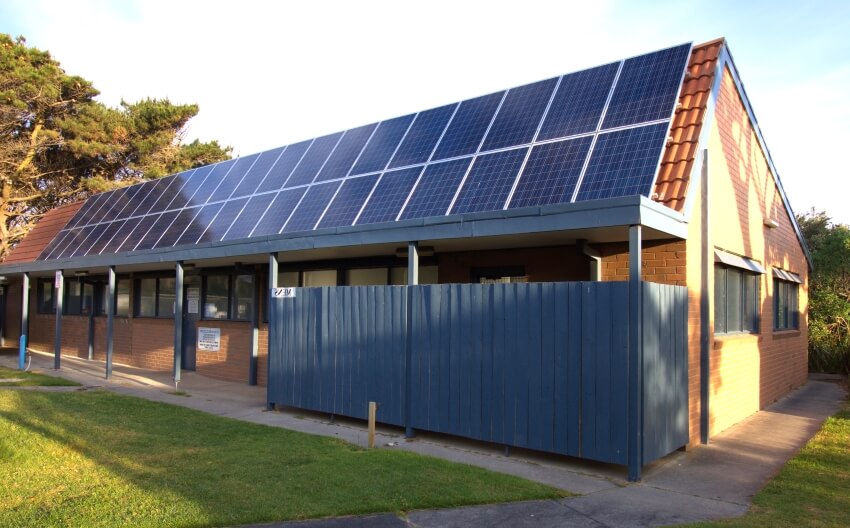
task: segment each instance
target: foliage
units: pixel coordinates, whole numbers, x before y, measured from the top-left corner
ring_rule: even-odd
[[[847,526],[850,509],[850,451],[847,447],[850,442],[850,404],[846,404],[842,410],[827,420],[820,432],[754,497],[752,508],[744,517],[711,523],[701,523],[693,526],[708,527],[786,527],[790,528]]]
[[[147,99],[134,103],[122,102],[119,108],[111,108],[97,101],[98,92],[89,81],[77,76],[68,75],[48,52],[27,46],[25,40],[0,33],[0,259],[27,233],[42,214],[57,206],[84,198],[88,195],[229,158],[231,148],[223,148],[216,142],[182,144],[183,132],[188,121],[198,113],[197,105],[176,105],[165,99]]]
[[[812,371],[850,374],[850,227],[840,224],[834,224],[825,212],[817,212],[813,209],[797,218],[812,255],[814,268],[810,280],[809,309],[809,363]]]
[[[45,392],[1,391],[0,400],[0,526],[159,526],[228,526],[281,520],[370,513],[493,502],[560,497],[564,493],[548,486],[478,468],[391,449],[365,450],[333,438],[316,436],[214,416],[189,409],[101,391],[50,393]]]

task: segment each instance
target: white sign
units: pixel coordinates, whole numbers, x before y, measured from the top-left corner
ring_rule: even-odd
[[[62,272],[58,270],[56,271],[55,272],[55,281],[54,286],[57,290],[58,289],[62,287]]]
[[[187,288],[187,313],[191,314],[195,314],[199,313],[199,309],[200,289],[196,287],[192,288]]]
[[[220,328],[213,328],[199,327],[197,330],[197,349],[203,351],[218,352],[220,349],[221,335]]]
[[[296,298],[296,288],[292,287],[284,287],[282,288],[272,288],[272,298]]]

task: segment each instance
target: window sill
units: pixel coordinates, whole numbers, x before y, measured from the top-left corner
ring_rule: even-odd
[[[792,338],[801,336],[802,334],[800,329],[773,329],[773,338],[775,339]]]
[[[763,338],[759,333],[743,332],[737,332],[739,333],[715,334],[714,337],[714,347],[717,348],[721,347],[725,342],[746,341],[754,341],[758,342]]]

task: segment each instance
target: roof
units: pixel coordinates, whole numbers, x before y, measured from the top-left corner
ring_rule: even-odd
[[[671,126],[669,140],[662,159],[652,198],[677,211],[683,211],[695,159],[714,80],[717,61],[724,42],[723,38],[693,47],[685,79],[681,88],[677,109]]]
[[[33,228],[3,260],[3,264],[22,263],[35,261],[46,245],[50,243],[59,232],[66,226],[69,221],[79,210],[85,202],[81,201],[55,208],[47,212]]]

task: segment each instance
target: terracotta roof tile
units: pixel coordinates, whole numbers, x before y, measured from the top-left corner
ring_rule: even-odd
[[[721,48],[726,43],[722,38],[693,47],[686,77],[681,88],[678,106],[671,125],[670,138],[663,156],[652,198],[677,211],[683,211],[688,188],[689,180],[697,150],[703,122],[714,79],[716,64]]]
[[[34,262],[44,249],[78,211],[85,201],[82,201],[58,207],[47,212],[33,228],[25,236],[3,261],[3,264]]]

